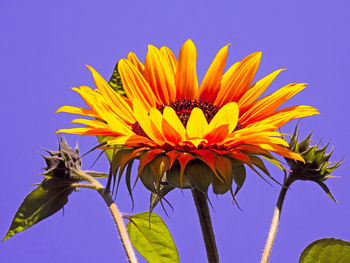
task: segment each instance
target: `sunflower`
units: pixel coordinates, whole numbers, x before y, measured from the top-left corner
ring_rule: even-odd
[[[305,88],[306,83],[291,83],[264,97],[259,98],[277,76],[283,69],[277,70],[253,84],[252,83],[261,59],[261,52],[256,52],[235,63],[224,73],[229,44],[220,49],[207,71],[199,88],[196,70],[196,48],[191,40],[187,40],[181,48],[177,59],[168,47],[157,48],[150,45],[143,65],[134,53],[129,53],[128,57],[119,61],[117,67],[125,95],[117,93],[92,67],[86,66],[91,70],[97,89],[87,87],[73,88],[84,100],[89,108],[66,106],[61,107],[56,111],[82,115],[93,119],[79,118],[71,122],[86,125],[83,127],[57,130],[64,133],[103,136],[108,138],[105,147],[121,149],[116,154],[121,171],[135,159],[139,159],[138,176],[150,190],[156,191],[164,178],[174,186],[185,187],[196,187],[205,191],[212,182],[214,193],[223,193],[232,189],[233,179],[240,188],[245,176],[244,163],[257,172],[254,166],[269,174],[259,156],[275,163],[273,153],[291,159],[303,161],[301,156],[288,149],[288,143],[281,138],[281,133],[276,130],[292,119],[319,114],[315,108],[303,105],[279,109],[283,103]]]

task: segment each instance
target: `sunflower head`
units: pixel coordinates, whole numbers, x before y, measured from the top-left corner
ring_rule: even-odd
[[[323,147],[319,147],[319,144],[313,145],[311,138],[313,133],[311,133],[303,140],[299,141],[299,134],[296,126],[293,134],[290,139],[289,144],[289,148],[293,151],[299,154],[304,158],[305,162],[303,162],[287,158],[285,158],[287,162],[290,167],[291,172],[289,176],[289,181],[301,180],[312,181],[317,183],[330,195],[333,200],[335,200],[327,187],[323,182],[328,178],[335,177],[330,175],[333,171],[341,165],[342,161],[334,162],[328,162],[333,152],[333,148],[330,152],[326,153],[329,143]]]
[[[253,84],[253,80],[261,60],[261,52],[255,52],[225,70],[229,44],[220,49],[207,71],[201,83],[198,82],[196,68],[196,48],[192,41],[188,39],[181,48],[177,58],[168,47],[156,48],[150,44],[143,64],[134,53],[130,52],[126,59],[121,59],[114,70],[111,80],[107,83],[92,67],[88,66],[92,73],[97,89],[84,86],[72,89],[80,94],[89,107],[81,108],[70,106],[63,106],[56,112],[67,112],[92,118],[79,118],[72,121],[86,126],[60,130],[57,132],[102,136],[107,138],[104,148],[114,148],[117,152],[112,159],[112,170],[115,177],[119,168],[119,178],[126,168],[126,178],[130,179],[131,166],[135,158],[139,160],[137,178],[141,179],[145,186],[153,192],[157,192],[164,185],[183,188],[195,187],[205,192],[211,183],[215,193],[224,193],[231,189],[233,181],[237,184],[237,190],[242,186],[245,176],[245,164],[257,172],[255,166],[270,176],[260,157],[276,163],[276,159],[271,153],[292,159],[304,161],[300,155],[288,149],[288,145],[277,130],[290,120],[318,114],[317,110],[310,106],[303,105],[279,109],[283,103],[305,88],[306,83],[291,83],[264,97],[260,97],[283,69],[277,70]],[[128,188],[132,189],[129,181]]]

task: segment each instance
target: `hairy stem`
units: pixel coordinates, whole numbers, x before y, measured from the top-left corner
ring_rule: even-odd
[[[276,235],[279,223],[279,221],[284,201],[289,186],[291,185],[292,181],[288,179],[291,177],[288,177],[285,181],[280,192],[276,205],[273,216],[270,228],[263,253],[260,263],[267,263],[269,259],[269,258]]]
[[[136,263],[138,262],[132,245],[126,228],[123,221],[122,215],[113,200],[108,191],[92,176],[88,175],[81,171],[75,171],[77,175],[81,177],[85,181],[89,182],[91,184],[72,184],[78,187],[92,188],[96,190],[102,197],[106,203],[108,207],[116,225],[120,237],[122,241],[123,246],[128,258],[129,263]]]
[[[210,263],[217,263],[219,262],[219,258],[216,245],[215,238],[212,225],[209,209],[207,201],[207,197],[204,193],[199,190],[195,188],[192,188],[192,193],[195,203],[197,210],[198,215],[200,222],[201,227],[206,249],[208,261]]]

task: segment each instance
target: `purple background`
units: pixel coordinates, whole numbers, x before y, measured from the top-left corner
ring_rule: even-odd
[[[296,182],[287,196],[276,241],[270,262],[296,262],[305,246],[318,238],[335,237],[350,240],[350,212],[348,164],[349,134],[349,41],[350,1],[217,1],[217,3],[201,1],[67,1],[24,1],[2,0],[0,4],[0,51],[1,97],[0,110],[2,118],[0,162],[2,166],[0,200],[0,234],[5,234],[17,209],[24,198],[42,178],[38,174],[45,163],[39,155],[40,147],[55,149],[57,145],[56,129],[73,126],[68,122],[73,118],[67,114],[53,114],[62,105],[84,105],[82,99],[68,88],[81,85],[94,86],[91,75],[83,64],[93,65],[107,80],[116,62],[132,50],[143,60],[149,42],[157,46],[167,45],[177,54],[183,42],[191,37],[198,49],[198,75],[201,79],[217,51],[225,44],[231,43],[228,65],[257,50],[264,53],[256,79],[284,66],[289,70],[282,73],[267,92],[271,92],[290,82],[309,82],[309,87],[285,105],[310,104],[319,109],[323,115],[303,120],[301,128],[303,135],[313,130],[315,141],[331,142],[335,147],[333,161],[344,157],[345,163],[333,174],[344,178],[327,180],[327,184],[339,202],[338,206],[314,183]],[[30,229],[17,235],[0,245],[0,257],[3,262],[125,262],[126,257],[115,231],[113,223],[101,198],[94,192],[85,189],[80,193],[72,194],[64,213],[60,212]],[[258,262],[263,249],[273,210],[280,188],[277,184],[268,185],[249,170],[246,182],[237,199],[243,211],[232,205],[230,195],[217,196],[209,193],[213,205],[212,214],[221,262]],[[167,218],[159,206],[156,210],[168,225],[178,248],[181,262],[206,262],[205,250],[193,202],[189,191],[176,190],[167,197],[174,207]],[[116,201],[121,210],[128,213],[147,211],[149,194],[140,182],[134,190],[136,205],[133,212],[126,188],[122,182]],[[72,146],[78,139],[83,153],[97,144],[93,136],[66,136]],[[95,166],[96,170],[107,171],[107,162],[104,156]],[[97,156],[96,152],[83,160],[86,170]],[[276,178],[281,180],[282,172],[273,169]],[[283,131],[289,132],[296,122],[284,127]]]

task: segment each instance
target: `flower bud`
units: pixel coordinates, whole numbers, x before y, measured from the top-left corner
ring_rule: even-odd
[[[288,178],[289,184],[296,180],[304,180],[313,181],[319,184],[333,200],[335,200],[328,188],[328,187],[322,182],[331,177],[336,178],[330,175],[333,171],[341,165],[342,161],[334,162],[328,162],[333,152],[333,148],[329,153],[325,153],[329,144],[321,148],[320,149],[319,144],[313,145],[312,146],[311,133],[303,140],[299,142],[298,139],[299,135],[296,128],[289,142],[289,148],[293,151],[301,155],[304,159],[305,163],[291,159],[285,158],[287,162],[290,167],[291,172]]]
[[[60,138],[59,145],[59,150],[55,151],[45,150],[51,156],[46,156],[42,155],[46,162],[47,167],[43,168],[47,172],[42,173],[42,175],[60,179],[71,182],[75,182],[80,181],[79,176],[74,172],[81,170],[81,161],[78,148],[74,150],[68,146],[67,142],[62,138]]]

